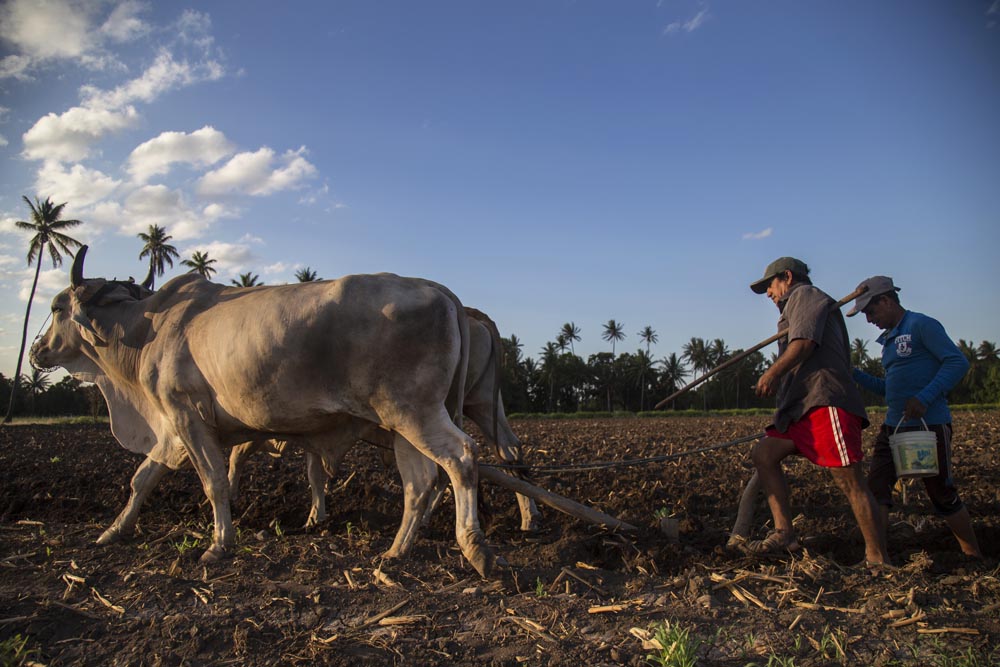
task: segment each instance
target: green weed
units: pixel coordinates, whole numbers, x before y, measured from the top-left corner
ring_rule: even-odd
[[[34,656],[38,655],[39,651],[37,648],[27,648],[29,637],[17,634],[0,642],[0,664],[4,667],[19,667],[27,662]]]
[[[661,667],[694,667],[697,663],[697,651],[702,642],[696,637],[692,637],[689,629],[681,627],[667,620],[653,627],[653,639],[661,647],[654,652],[646,655],[646,662]]]

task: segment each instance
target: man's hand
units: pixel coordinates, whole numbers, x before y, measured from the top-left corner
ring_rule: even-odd
[[[776,393],[779,377],[770,369],[761,376],[756,385],[755,390],[757,396],[771,396]]]
[[[926,406],[915,397],[911,397],[906,402],[904,410],[904,417],[909,420],[922,418],[926,413]]]

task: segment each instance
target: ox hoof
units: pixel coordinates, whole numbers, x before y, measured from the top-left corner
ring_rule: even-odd
[[[487,579],[491,574],[496,564],[497,557],[492,550],[484,546],[478,546],[467,557],[470,563],[483,579]]]
[[[214,545],[203,553],[199,560],[202,564],[206,564],[218,562],[225,559],[230,558],[232,554],[224,548],[216,545]]]
[[[127,540],[130,535],[126,535],[117,529],[109,528],[101,534],[101,536],[97,539],[96,544],[100,546],[104,546],[122,542]]]

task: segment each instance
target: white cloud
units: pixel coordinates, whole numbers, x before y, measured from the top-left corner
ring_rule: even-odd
[[[64,266],[47,270],[43,269],[40,273],[34,303],[48,303],[58,293],[69,285],[69,273],[64,261]],[[18,299],[27,304],[34,278],[34,269],[22,272],[22,278],[19,285]],[[51,261],[46,253],[46,263],[51,267]]]
[[[32,59],[76,58],[94,48],[94,37],[91,28],[91,13],[88,5],[60,0],[11,0],[0,8],[0,38],[14,45],[20,53]]]
[[[182,192],[159,185],[148,185],[132,191],[122,202],[108,201],[95,205],[88,214],[87,220],[89,224],[128,236],[146,231],[150,225],[156,224],[167,229],[169,234],[177,241],[199,238],[210,228],[212,223],[224,214],[225,210],[217,210],[208,215],[191,207],[186,201]]]
[[[702,9],[692,18],[686,21],[678,21],[671,23],[664,28],[663,34],[674,34],[682,31],[690,33],[696,30],[703,25],[706,20],[712,16],[707,9]]]
[[[148,33],[151,29],[149,25],[136,16],[147,8],[145,4],[134,0],[126,0],[113,9],[111,13],[100,29],[101,33],[114,41],[121,42],[131,41]]]
[[[254,254],[247,243],[235,243],[211,242],[190,247],[181,253],[183,259],[187,259],[196,251],[207,253],[208,258],[218,260],[212,265],[218,272],[212,279],[219,280],[226,276],[232,276],[252,270],[258,272],[253,266],[260,261]]]
[[[259,196],[268,195],[278,191],[297,188],[302,181],[316,174],[316,168],[304,158],[306,151],[304,147],[296,151],[286,151],[280,158],[276,158],[274,151],[267,147],[262,147],[259,151],[239,153],[220,168],[205,175],[199,183],[198,190],[203,195],[219,195],[232,192]]]
[[[9,143],[7,139],[1,134],[0,135],[0,147],[4,147],[8,145]]]
[[[105,136],[135,125],[138,117],[136,110],[131,106],[118,111],[81,107],[72,108],[60,115],[50,113],[38,120],[22,137],[25,147],[22,156],[32,160],[54,160],[70,162],[84,159],[90,155],[91,146]]]
[[[67,169],[60,162],[46,161],[38,172],[35,185],[36,190],[41,197],[50,197],[56,202],[68,202],[75,211],[94,204],[109,195],[117,189],[121,182],[99,171],[76,164]]]
[[[759,240],[764,239],[770,237],[773,233],[773,227],[769,227],[765,229],[757,232],[752,232],[744,233],[742,237],[745,240]]]
[[[223,68],[215,61],[192,64],[176,61],[170,53],[162,50],[152,65],[139,77],[109,91],[104,91],[91,86],[81,87],[82,105],[74,107],[60,115],[49,113],[38,121],[23,136],[25,148],[22,154],[25,158],[67,161],[79,161],[90,156],[92,146],[106,136],[134,125],[138,119],[138,113],[131,103],[138,102],[150,103],[166,91],[206,80],[213,80],[222,76]]]
[[[92,86],[83,86],[80,91],[86,107],[97,108],[118,109],[135,102],[151,103],[163,93],[173,89],[208,80],[217,80],[225,73],[222,65],[213,60],[192,64],[186,61],[177,61],[169,51],[161,50],[152,65],[139,77],[109,91],[104,91]]]
[[[21,55],[13,54],[0,59],[0,79],[9,78],[15,78],[21,80],[30,80],[29,72],[32,62],[31,58]]]
[[[126,69],[119,61],[105,49],[105,43],[131,41],[148,33],[151,28],[138,15],[147,8],[145,4],[134,0],[125,0],[118,2],[82,2],[78,0],[11,0],[0,6],[0,39],[13,46],[14,53],[0,61],[0,78],[30,79],[32,71],[51,62],[69,60],[93,70]],[[101,15],[110,7],[110,11],[103,20]]]
[[[131,154],[126,168],[136,182],[145,183],[151,176],[169,173],[172,164],[183,163],[198,167],[207,167],[232,154],[235,149],[222,132],[216,130],[209,125],[189,134],[182,132],[165,132],[137,147]]]

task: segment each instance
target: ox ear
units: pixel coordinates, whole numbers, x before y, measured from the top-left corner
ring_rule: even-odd
[[[71,290],[71,320],[94,337],[99,343],[103,344],[106,342],[103,336],[97,331],[89,317],[87,315],[84,306],[85,300],[81,299],[79,292],[88,290],[86,285]],[[93,297],[93,292],[88,296]]]

